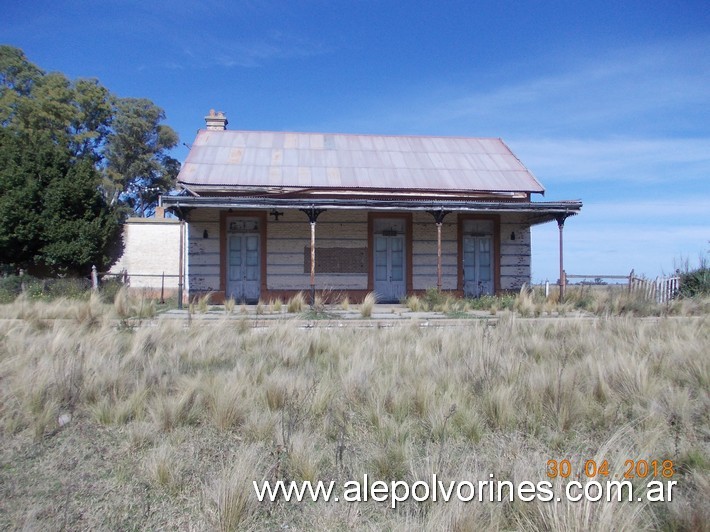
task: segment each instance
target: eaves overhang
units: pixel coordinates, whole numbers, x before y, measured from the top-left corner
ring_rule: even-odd
[[[189,210],[197,208],[223,209],[302,209],[400,211],[441,211],[471,213],[504,214],[524,214],[532,225],[578,214],[582,207],[582,200],[568,200],[552,202],[490,201],[409,200],[395,200],[352,198],[295,198],[229,197],[173,196],[163,196],[161,201],[163,206],[179,215]]]

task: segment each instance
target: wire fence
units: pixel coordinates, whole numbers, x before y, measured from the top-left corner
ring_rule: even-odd
[[[91,280],[92,288],[97,291],[101,284],[112,279],[127,287],[131,287],[131,279],[147,279],[151,278],[160,280],[160,302],[164,303],[165,299],[166,285],[165,283],[166,279],[178,279],[177,287],[179,304],[182,300],[183,284],[180,274],[166,274],[164,271],[159,274],[131,273],[124,269],[119,272],[98,272],[95,266],[92,267]],[[157,290],[158,286],[150,284],[141,286],[139,288],[148,288]],[[171,291],[174,287],[168,287]]]

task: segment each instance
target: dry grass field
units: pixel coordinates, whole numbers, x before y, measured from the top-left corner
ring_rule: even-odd
[[[268,530],[543,530],[572,531],[708,529],[710,514],[710,316],[638,318],[626,312],[582,319],[521,319],[537,313],[518,300],[512,309],[450,329],[421,328],[414,322],[385,329],[301,329],[287,319],[264,329],[252,329],[245,318],[210,322],[166,320],[137,328],[119,317],[132,311],[92,300],[49,304],[19,301],[0,309],[0,527],[4,529],[55,530],[97,529]],[[677,485],[672,502],[404,502],[393,509],[381,502],[257,502],[252,480],[359,480],[366,474],[381,481],[430,479],[433,473],[446,482],[494,478],[516,482],[546,480],[547,460],[568,458],[578,471],[586,459],[607,460],[611,474],[623,472],[625,460],[673,460]]]

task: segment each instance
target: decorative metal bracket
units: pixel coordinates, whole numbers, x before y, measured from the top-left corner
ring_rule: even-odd
[[[308,217],[310,223],[316,223],[318,217],[321,213],[326,211],[326,209],[317,209],[313,206],[309,207],[311,208],[305,209],[299,209],[300,211],[305,213]]]
[[[555,216],[556,222],[557,220],[558,227],[562,228],[567,218],[573,215],[575,213],[559,213],[561,214],[556,214]]]
[[[284,213],[274,208],[270,211],[269,215],[274,217],[275,221],[278,221],[280,216],[284,215]]]
[[[450,211],[446,211],[442,209],[426,211],[434,217],[436,223],[439,224],[443,223],[444,217],[452,212]]]

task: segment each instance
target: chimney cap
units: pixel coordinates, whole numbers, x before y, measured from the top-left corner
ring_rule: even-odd
[[[228,121],[223,111],[219,111],[217,112],[213,109],[211,109],[206,117],[205,116],[206,128],[209,130],[225,130],[228,123]]]

